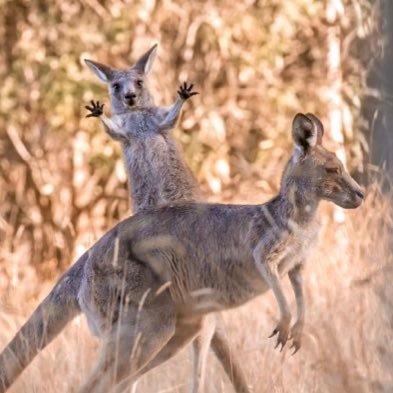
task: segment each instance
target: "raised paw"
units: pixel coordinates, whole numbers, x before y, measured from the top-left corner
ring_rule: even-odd
[[[192,91],[192,89],[194,85],[192,84],[188,86],[186,81],[180,87],[178,91],[177,92],[179,95],[181,99],[186,100],[195,95],[199,94],[198,92]]]
[[[303,324],[301,323],[295,323],[293,327],[291,328],[291,332],[290,336],[292,340],[292,343],[290,347],[291,349],[293,348],[294,349],[291,355],[293,355],[300,349],[301,345],[303,328]]]
[[[275,329],[274,329],[272,333],[269,337],[270,338],[278,334],[277,341],[277,342],[274,348],[275,349],[281,345],[280,353],[282,351],[289,337],[289,323],[282,321],[281,320]]]
[[[91,102],[91,106],[85,106],[86,109],[92,113],[89,114],[85,116],[88,117],[98,117],[102,115],[103,114],[103,110],[104,104],[101,104],[101,106],[98,100],[96,103],[92,100]]]

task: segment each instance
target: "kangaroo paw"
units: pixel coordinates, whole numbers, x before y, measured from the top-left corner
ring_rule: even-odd
[[[103,114],[103,110],[104,104],[100,104],[98,100],[96,103],[92,100],[91,102],[91,106],[85,106],[86,109],[92,113],[89,114],[85,116],[88,117],[98,117],[102,115]]]
[[[272,333],[269,337],[270,338],[278,334],[277,341],[276,345],[275,345],[274,349],[278,348],[281,345],[280,353],[282,351],[289,337],[289,322],[285,321],[280,321],[276,328],[274,329]]]
[[[302,338],[303,324],[301,323],[295,323],[291,330],[291,334],[292,344],[290,347],[292,349],[293,347],[294,351],[292,353],[293,356],[301,347]]]
[[[199,94],[198,92],[192,91],[192,89],[194,85],[192,84],[188,86],[186,81],[180,87],[178,91],[177,92],[179,95],[181,99],[186,100],[195,95]]]

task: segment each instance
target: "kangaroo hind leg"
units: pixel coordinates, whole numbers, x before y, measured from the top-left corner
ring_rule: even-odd
[[[211,346],[215,354],[222,365],[227,375],[231,381],[236,393],[249,393],[253,391],[248,384],[242,367],[236,355],[229,344],[228,340],[227,340],[224,328],[224,323],[221,316],[217,315],[217,321],[214,333],[212,337]]]
[[[112,391],[113,387],[126,378],[136,379],[139,370],[149,362],[167,343],[173,335],[175,330],[175,318],[174,307],[169,299],[164,305],[162,301],[156,304],[151,304],[147,307],[141,310],[135,305],[130,306],[122,320],[115,323],[103,340],[100,350],[99,359],[95,368],[86,382],[79,391],[81,393],[108,393]]]
[[[216,321],[214,315],[207,315],[203,320],[203,325],[200,333],[193,342],[193,376],[192,383],[190,389],[190,393],[202,393],[204,390],[205,381],[206,377],[206,366],[208,354],[212,338],[214,334],[216,326]]]

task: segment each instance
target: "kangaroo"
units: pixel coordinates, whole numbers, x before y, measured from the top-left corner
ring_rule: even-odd
[[[121,143],[127,172],[133,212],[163,204],[181,201],[195,201],[200,199],[199,188],[193,174],[185,163],[175,141],[168,132],[175,127],[185,100],[199,93],[192,91],[193,85],[188,86],[186,82],[180,87],[178,92],[179,98],[171,107],[165,108],[155,106],[151,95],[147,87],[146,77],[151,69],[157,50],[156,44],[140,58],[135,65],[126,71],[115,70],[105,65],[85,59],[86,63],[99,78],[108,85],[112,115],[112,119],[103,114],[103,105],[92,101],[92,106],[85,106],[91,112],[88,117],[94,116],[100,118],[109,136],[113,139]]]
[[[112,387],[126,378],[137,379],[140,375],[163,362],[177,352],[199,332],[203,316],[210,312],[234,308],[271,289],[276,297],[280,312],[280,320],[273,333],[282,349],[290,336],[295,351],[300,348],[304,321],[304,297],[302,287],[302,266],[315,236],[317,211],[320,200],[330,201],[345,209],[358,208],[365,196],[358,184],[350,177],[337,157],[322,146],[323,126],[313,114],[296,114],[292,126],[292,134],[295,147],[283,173],[279,194],[266,203],[258,205],[237,205],[185,203],[142,211],[124,220],[110,230],[62,277],[48,296],[16,336],[0,355],[0,392],[4,392],[40,348],[47,343],[45,317],[47,310],[62,308],[63,314],[57,313],[61,323],[71,312],[66,309],[72,302],[63,295],[73,287],[78,286],[78,304],[100,335],[102,343],[98,362],[90,377],[80,389],[80,393],[111,391]],[[290,326],[291,314],[280,284],[280,277],[287,273],[296,296],[297,316],[294,326]],[[157,242],[157,249],[152,251],[149,244],[162,237],[171,239],[173,247],[160,247],[161,242]],[[52,321],[51,333],[61,331],[56,321]],[[28,337],[29,345],[25,345],[24,337]]]
[[[99,361],[79,393],[108,392],[118,382],[130,376],[134,380],[149,369],[159,364],[175,353],[199,331],[202,318],[207,313],[237,307],[271,289],[277,300],[280,312],[280,319],[271,336],[277,335],[277,346],[284,347],[290,338],[295,352],[300,348],[304,323],[304,297],[302,287],[302,266],[315,237],[317,209],[321,200],[330,201],[343,208],[350,209],[360,206],[364,198],[361,188],[349,175],[338,158],[322,146],[323,126],[313,114],[297,114],[293,120],[292,131],[295,148],[284,170],[279,194],[266,203],[259,205],[236,205],[187,203],[147,210],[121,222],[96,243],[86,264],[79,297],[82,310],[101,333],[102,344]],[[280,277],[288,274],[296,297],[297,315],[295,323],[291,326],[291,313],[280,284]],[[174,247],[142,247],[144,243],[154,243],[154,239],[169,236]],[[113,260],[128,261],[114,267]],[[114,278],[110,284],[107,279],[108,274]],[[142,260],[153,268],[148,269]]]
[[[196,180],[183,158],[174,139],[169,132],[176,124],[185,101],[199,93],[192,91],[193,85],[182,84],[177,92],[179,97],[175,103],[167,109],[155,106],[147,85],[147,76],[150,71],[157,52],[157,45],[153,45],[128,71],[121,71],[90,60],[84,60],[90,68],[108,87],[110,99],[112,118],[105,116],[102,103],[92,101],[86,108],[90,113],[86,117],[99,117],[108,135],[113,139],[121,143],[127,173],[133,213],[146,209],[172,203],[200,201],[202,197]],[[193,342],[193,374],[192,393],[203,392],[206,361],[210,344],[238,393],[249,392],[243,371],[232,355],[224,334],[215,328],[215,319],[212,314],[204,323],[205,327],[200,335]]]

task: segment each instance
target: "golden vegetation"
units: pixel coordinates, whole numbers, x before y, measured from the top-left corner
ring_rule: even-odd
[[[359,114],[365,68],[374,48],[371,1],[336,1],[337,17],[331,22],[326,13],[329,1],[296,0],[283,2],[278,0],[233,2],[207,0],[184,2],[179,0],[54,2],[0,1],[0,75],[3,83],[0,92],[0,307],[1,345],[6,343],[63,270],[104,231],[128,213],[127,190],[119,147],[105,135],[98,121],[84,118],[84,105],[92,98],[108,103],[107,93],[83,63],[85,56],[119,68],[126,67],[155,41],[161,43],[150,81],[156,102],[169,105],[175,98],[178,85],[185,80],[195,83],[201,95],[186,104],[183,116],[175,135],[182,144],[188,161],[212,201],[262,202],[277,190],[280,171],[291,149],[290,122],[296,112],[316,112],[327,126],[326,143],[336,149],[342,148],[334,133],[342,135],[349,167],[358,174],[367,171],[364,162],[367,145],[359,130],[362,123]],[[304,347],[295,357],[273,351],[273,341],[267,339],[277,316],[275,301],[271,295],[263,296],[245,307],[225,314],[228,334],[256,392],[387,392],[393,390],[393,327],[391,234],[393,222],[390,197],[380,194],[377,186],[370,184],[364,207],[346,215],[343,222],[334,221],[331,206],[325,205],[320,247],[312,256],[306,270],[308,314]],[[77,319],[25,372],[11,391],[70,392],[89,371],[96,343],[87,334],[84,319]],[[189,375],[189,351],[142,379],[137,392],[184,392]],[[328,127],[332,105],[329,82],[331,40],[337,40],[339,47],[340,108],[341,127],[335,130]],[[212,355],[208,387],[209,392],[231,391],[225,377]]]

